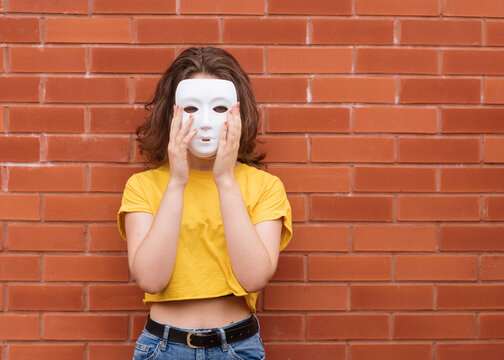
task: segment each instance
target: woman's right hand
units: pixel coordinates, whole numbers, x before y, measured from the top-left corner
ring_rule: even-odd
[[[187,121],[181,127],[183,110],[181,106],[178,105],[173,108],[173,117],[171,122],[170,135],[168,147],[168,154],[170,169],[170,178],[169,183],[178,186],[184,186],[187,184],[189,175],[189,169],[188,146],[190,142],[197,133],[197,129],[189,131],[194,120],[194,116],[191,114]]]

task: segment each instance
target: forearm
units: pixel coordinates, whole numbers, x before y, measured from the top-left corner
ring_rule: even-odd
[[[134,256],[132,274],[141,287],[150,293],[156,293],[162,290],[168,283],[172,275],[176,256],[182,216],[184,186],[180,186],[168,184],[150,228]]]
[[[250,292],[258,291],[265,286],[275,271],[276,265],[270,257],[268,252],[254,226],[252,223],[245,205],[241,190],[235,178],[234,180],[218,185],[220,207],[228,251],[233,272],[236,278],[243,288]]]

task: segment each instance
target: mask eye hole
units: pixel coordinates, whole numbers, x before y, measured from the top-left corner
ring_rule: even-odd
[[[184,112],[189,113],[193,113],[199,110],[197,109],[199,108],[197,108],[193,106],[188,106],[184,108]]]
[[[225,106],[217,106],[213,108],[214,111],[218,113],[224,113],[229,109]]]

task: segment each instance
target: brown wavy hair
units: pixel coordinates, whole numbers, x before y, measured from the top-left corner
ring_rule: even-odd
[[[213,47],[191,47],[182,52],[167,69],[158,83],[154,97],[145,107],[150,112],[145,121],[136,129],[137,139],[140,145],[140,152],[146,156],[152,165],[159,166],[168,162],[167,149],[170,132],[170,126],[173,114],[173,107],[175,103],[175,93],[179,82],[198,73],[212,75],[221,79],[232,81],[237,91],[237,98],[240,103],[240,112],[242,124],[242,130],[238,155],[238,161],[251,165],[259,165],[265,154],[255,152],[257,130],[259,115],[254,94],[248,76],[242,69],[234,57],[224,50]]]

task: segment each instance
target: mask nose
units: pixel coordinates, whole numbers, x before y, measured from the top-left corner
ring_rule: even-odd
[[[212,128],[211,119],[209,111],[205,109],[206,110],[202,111],[200,119],[200,123],[199,128],[203,130],[208,130]]]

